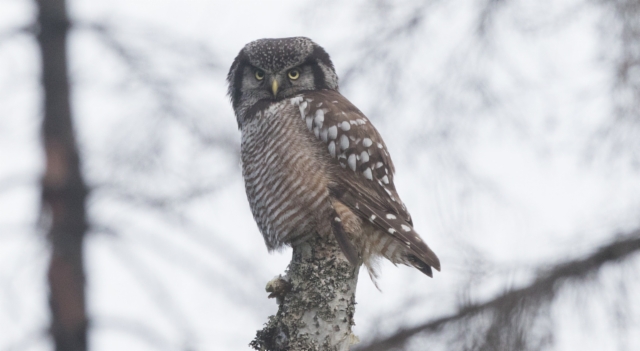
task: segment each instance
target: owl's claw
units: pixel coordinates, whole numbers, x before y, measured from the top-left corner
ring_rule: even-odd
[[[281,304],[283,300],[285,295],[291,290],[292,286],[286,277],[279,275],[268,282],[266,286],[265,290],[269,293],[268,298],[276,298],[277,304]]]

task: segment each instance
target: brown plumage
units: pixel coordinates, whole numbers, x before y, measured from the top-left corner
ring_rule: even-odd
[[[325,51],[307,38],[284,39],[267,39],[248,44],[238,56],[229,74],[230,93],[242,135],[242,162],[247,194],[252,212],[269,250],[301,240],[316,233],[335,236],[347,258],[354,264],[364,263],[375,277],[373,265],[377,257],[385,257],[395,264],[404,264],[414,267],[432,277],[431,267],[440,270],[439,259],[413,229],[411,217],[397,194],[393,181],[394,167],[382,138],[368,119],[352,104],[338,92],[337,77]],[[282,57],[271,57],[268,53]]]

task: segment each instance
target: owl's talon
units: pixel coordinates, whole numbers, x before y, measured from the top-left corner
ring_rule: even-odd
[[[279,275],[268,282],[266,285],[265,291],[269,293],[268,298],[276,298],[276,302],[280,305],[285,295],[290,291],[292,287],[290,282],[286,278]]]

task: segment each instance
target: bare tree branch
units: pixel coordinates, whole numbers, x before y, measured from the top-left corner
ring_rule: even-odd
[[[106,47],[110,48],[113,52],[132,72],[132,77],[140,81],[155,95],[161,111],[179,123],[202,144],[222,149],[227,151],[234,156],[238,155],[239,145],[236,139],[225,133],[207,133],[189,117],[190,113],[184,109],[188,104],[182,103],[176,90],[176,82],[185,78],[165,77],[153,71],[150,56],[142,54],[126,44],[118,38],[114,29],[111,25],[104,23],[84,23],[81,27],[91,30]],[[209,73],[214,72],[222,72],[222,67],[217,61],[213,60],[214,55],[212,51],[204,45],[197,43],[188,43],[183,39],[167,40],[169,33],[164,33],[164,48],[173,52],[181,52],[182,56],[194,62],[191,68],[195,70],[198,75],[203,71]],[[151,39],[157,41],[158,37]]]
[[[125,201],[148,208],[155,211],[162,217],[163,221],[176,225],[180,233],[197,244],[210,250],[212,254],[218,257],[224,258],[227,263],[226,270],[233,269],[243,276],[243,281],[250,282],[256,286],[263,276],[264,268],[257,265],[243,254],[224,240],[221,236],[210,229],[182,215],[181,213],[170,206],[159,205],[152,200],[147,199],[143,196],[134,195],[123,192],[112,192],[108,194],[119,200]]]
[[[263,302],[251,297],[248,291],[254,292],[263,288],[263,282],[257,283],[257,279],[245,279],[239,280],[226,276],[209,265],[188,252],[172,245],[156,233],[146,232],[128,228],[128,230],[133,232],[132,239],[136,241],[130,245],[137,246],[141,240],[143,248],[170,262],[176,267],[182,269],[184,273],[193,276],[196,280],[214,290],[225,295],[228,300],[234,302],[241,308],[256,312],[265,312],[269,309]],[[99,233],[113,237],[124,238],[115,230],[108,226],[104,226],[97,228],[93,226],[92,234]],[[143,285],[147,280],[137,279]],[[250,287],[245,288],[246,284]],[[126,245],[130,243],[122,243]]]
[[[404,38],[409,38],[419,30],[426,19],[428,15],[428,9],[439,1],[427,0],[418,2],[407,18],[400,21],[394,22],[398,25],[388,25],[386,21],[383,21],[384,25],[377,29],[377,35],[366,38],[363,42],[359,44],[359,49],[362,53],[354,63],[345,70],[340,79],[342,88],[346,87],[359,75],[369,70],[371,65],[381,63],[391,66],[394,64],[394,59],[390,57],[393,48],[390,44],[394,43]],[[384,13],[386,9],[382,8],[376,11]],[[387,90],[391,93],[394,89],[390,86]],[[375,6],[376,4],[367,3],[365,6]]]
[[[6,42],[18,36],[23,35],[31,35],[35,33],[35,29],[34,26],[23,26],[25,27],[20,27],[5,31],[4,32],[0,32],[0,46]]]
[[[430,321],[426,323],[410,328],[402,329],[390,336],[375,340],[363,346],[356,348],[357,351],[376,351],[402,349],[408,341],[417,336],[438,332],[444,329],[447,325],[467,319],[492,310],[509,309],[529,303],[533,300],[538,304],[553,297],[568,281],[582,280],[595,273],[606,264],[620,262],[640,250],[640,229],[611,242],[601,247],[588,256],[565,262],[557,265],[545,273],[541,274],[535,281],[528,286],[505,293],[494,299],[483,303],[464,306],[455,314]]]
[[[46,159],[46,169],[42,181],[42,195],[43,215],[51,218],[48,236],[52,249],[48,273],[50,291],[51,331],[56,351],[83,351],[87,349],[87,321],[84,290],[85,280],[83,264],[83,241],[87,227],[85,209],[85,202],[87,191],[80,170],[80,161],[76,146],[71,114],[67,68],[67,51],[66,40],[69,23],[66,12],[65,0],[38,0],[37,5],[39,10],[38,21],[40,28],[37,38],[42,56],[42,81],[44,89],[44,116],[42,128]]]
[[[613,59],[614,68],[611,72],[615,79],[612,94],[612,98],[614,105],[614,115],[609,126],[596,135],[599,140],[602,136],[611,143],[610,154],[615,157],[630,155],[635,168],[640,168],[640,151],[638,140],[640,140],[640,48],[640,0],[601,0],[599,1],[612,15],[608,24],[608,30],[614,32],[615,39],[611,40],[611,34],[607,33],[607,45],[615,44],[612,51],[616,53]]]
[[[167,288],[162,282],[159,276],[162,272],[155,272],[152,268],[145,264],[129,250],[129,248],[123,245],[112,245],[111,249],[125,265],[129,268],[129,272],[141,285],[146,291],[151,300],[158,306],[158,310],[162,312],[166,317],[167,322],[172,323],[176,329],[180,332],[182,339],[186,342],[192,339],[194,333],[189,319],[179,306],[176,300],[172,298]]]

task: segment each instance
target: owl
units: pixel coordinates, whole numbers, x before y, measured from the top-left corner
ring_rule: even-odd
[[[432,268],[440,270],[439,259],[413,228],[412,219],[394,187],[394,166],[386,146],[379,133],[366,116],[339,92],[338,79],[331,59],[325,50],[307,37],[260,39],[247,44],[236,57],[227,76],[230,98],[241,134],[241,149],[242,169],[248,201],[255,220],[269,250],[301,242],[313,235],[333,235],[349,262],[356,266],[364,264],[375,278],[375,263],[380,258],[386,258],[393,263],[411,266],[432,277]]]

